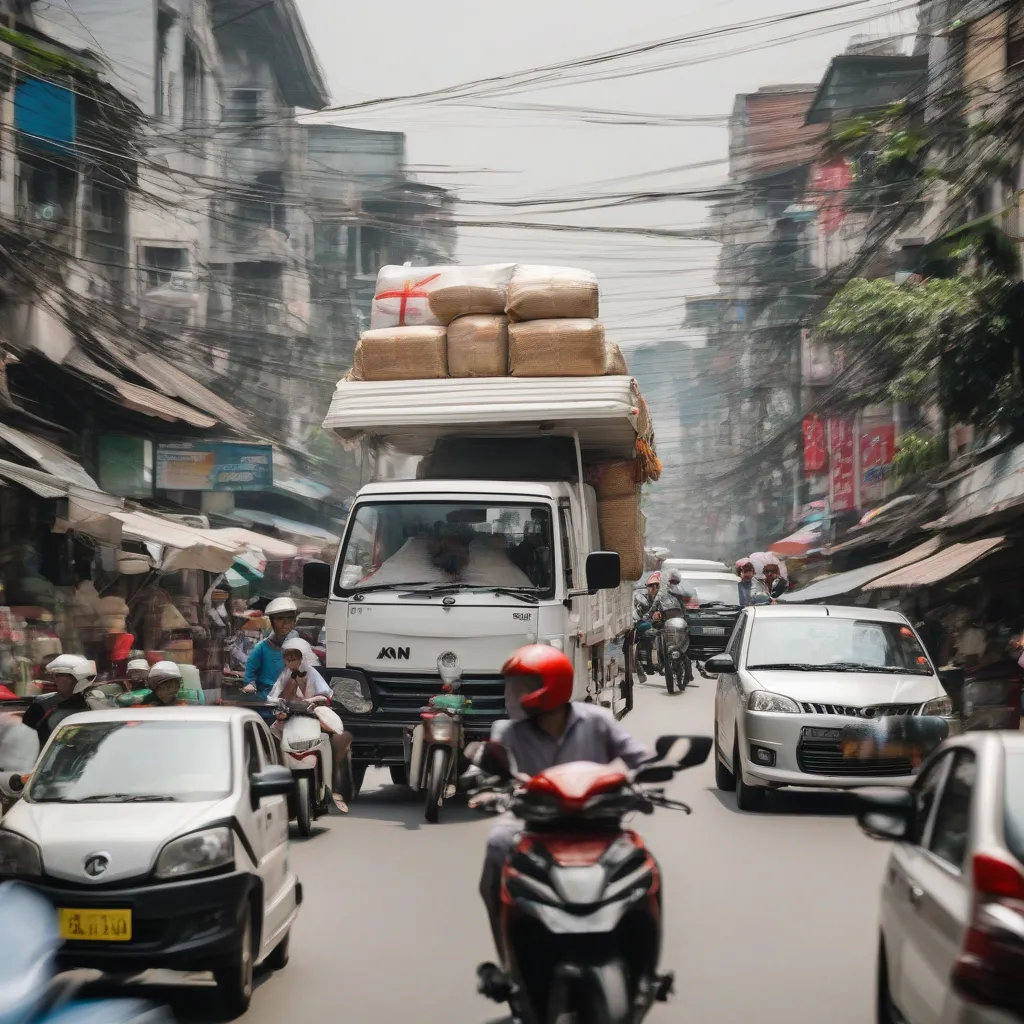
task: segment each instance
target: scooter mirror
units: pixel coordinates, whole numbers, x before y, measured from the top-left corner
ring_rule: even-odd
[[[656,740],[655,749],[661,761],[673,765],[676,770],[682,770],[702,764],[707,760],[713,743],[711,737],[701,736],[682,736],[668,735],[660,737]]]
[[[483,743],[475,761],[477,765],[483,772],[504,780],[513,779],[515,772],[510,754],[504,745],[495,741],[488,741]]]

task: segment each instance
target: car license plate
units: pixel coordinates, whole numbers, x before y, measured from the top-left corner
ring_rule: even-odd
[[[838,728],[828,728],[804,727],[802,734],[805,739],[828,740],[839,740],[843,738],[843,730]]]
[[[63,908],[59,911],[61,937],[67,940],[123,942],[131,941],[132,936],[132,911],[125,909],[108,909],[104,910]]]
[[[718,626],[704,626],[699,628],[703,635],[712,635],[721,636],[725,634],[725,628]]]

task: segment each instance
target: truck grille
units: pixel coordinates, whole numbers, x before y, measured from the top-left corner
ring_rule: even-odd
[[[442,682],[438,676],[431,675],[367,674],[376,708],[386,714],[400,716],[409,723],[415,721],[421,708],[427,705],[431,697],[442,693]],[[471,702],[471,708],[465,716],[468,722],[488,724],[505,716],[504,691],[505,684],[502,676],[482,676],[478,677],[464,677],[461,682],[461,691]]]
[[[846,777],[898,777],[912,775],[913,763],[907,758],[885,758],[853,759],[844,757],[839,743],[828,741],[804,741],[797,747],[797,761],[800,771],[806,774]]]
[[[809,702],[801,702],[802,711],[808,714],[831,715],[867,719],[873,719],[885,717],[915,715],[920,708],[920,704],[889,704],[861,707]]]

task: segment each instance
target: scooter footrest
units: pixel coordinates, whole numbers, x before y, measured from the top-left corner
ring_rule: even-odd
[[[675,977],[673,972],[666,972],[658,977],[656,982],[657,986],[655,1000],[659,1002],[667,1002],[674,989],[674,985]]]
[[[512,984],[506,973],[493,963],[484,963],[477,968],[478,993],[497,1003],[506,1003],[512,994],[513,988]]]

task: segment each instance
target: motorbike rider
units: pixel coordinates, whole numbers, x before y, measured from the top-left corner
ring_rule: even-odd
[[[769,561],[765,563],[763,573],[765,588],[771,597],[773,602],[788,589],[788,580],[782,576],[779,563],[775,561]]]
[[[149,688],[150,663],[144,658],[134,658],[128,662],[126,667],[127,677],[132,691],[137,691]]]
[[[97,674],[96,663],[81,655],[63,654],[53,659],[45,669],[52,681],[58,696],[56,702],[45,698],[37,698],[25,711],[22,720],[24,725],[36,730],[41,748],[62,720],[72,714],[87,710],[91,707],[84,693],[94,682]]]
[[[507,748],[518,770],[532,776],[554,766],[580,760],[608,764],[619,759],[632,769],[656,755],[628,733],[608,710],[593,704],[572,701],[574,673],[573,664],[565,654],[548,645],[536,644],[521,648],[510,657],[501,670],[505,679],[505,700],[510,720],[498,723],[491,736]],[[517,840],[522,824],[510,817],[496,825],[488,839],[479,890],[487,910],[499,959],[504,957],[500,936],[500,894],[502,869]],[[477,970],[482,991],[502,971],[493,964],[484,964]]]
[[[741,579],[738,587],[740,607],[745,607],[753,603],[753,599],[759,593],[760,588],[755,581],[755,567],[752,561],[748,559],[739,559],[736,564],[736,570]]]
[[[659,592],[662,577],[660,572],[654,571],[647,577],[645,592],[638,593],[634,600],[634,617],[636,625],[643,623],[651,622],[651,613]],[[647,631],[637,632],[637,647],[643,649],[642,654],[639,650],[636,662],[637,675],[641,683],[646,681],[646,672],[643,661],[650,658],[650,650],[652,643],[651,634]]]
[[[342,767],[348,755],[353,736],[345,730],[341,719],[329,706],[334,693],[318,670],[318,660],[307,641],[299,637],[293,637],[283,641],[282,650],[284,667],[267,699],[289,702],[305,701],[318,707],[316,714],[322,730],[330,736],[334,774],[332,781],[332,793],[335,805],[345,814],[349,808],[341,795],[343,784]],[[289,717],[285,711],[277,711],[275,731],[280,736],[282,724]]]
[[[257,696],[265,701],[284,669],[282,646],[286,640],[299,635],[294,631],[297,615],[297,606],[292,598],[280,597],[269,602],[264,614],[270,621],[272,633],[255,646],[247,659],[242,693]]]
[[[159,707],[182,706],[185,702],[178,699],[178,695],[182,684],[182,677],[180,669],[176,663],[169,661],[161,661],[154,664],[150,670],[148,679],[149,697],[143,702],[143,706]]]

